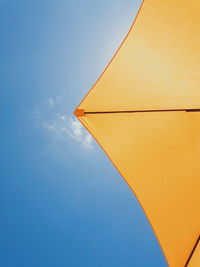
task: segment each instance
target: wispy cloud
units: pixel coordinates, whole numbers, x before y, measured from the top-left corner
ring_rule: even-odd
[[[58,140],[64,143],[70,139],[73,140],[79,144],[83,147],[89,149],[93,148],[93,139],[91,135],[87,132],[79,121],[74,117],[69,117],[64,114],[61,114],[61,112],[56,113],[56,105],[59,106],[58,104],[62,101],[62,97],[59,96],[59,97],[47,99],[46,104],[42,105],[39,110],[38,115],[40,116],[39,120],[39,124],[43,130],[44,129],[53,139],[54,140]],[[54,111],[55,108],[55,113]]]
[[[88,148],[91,148],[92,146],[92,136],[87,132],[85,130],[80,122],[76,119],[74,119],[70,118],[70,133],[71,137],[72,137],[79,142],[84,146]]]
[[[72,117],[68,118],[66,116],[59,114],[57,114],[57,120],[54,120],[54,122],[48,123],[43,123],[40,125],[57,139],[63,139],[64,142],[67,138],[69,138],[73,139],[77,142],[81,144],[80,145],[85,147],[88,148],[92,148],[93,146],[92,142],[93,144],[92,136],[84,129],[82,125],[77,119],[73,118]]]

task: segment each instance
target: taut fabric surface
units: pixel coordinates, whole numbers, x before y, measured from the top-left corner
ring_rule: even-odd
[[[109,114],[86,114],[78,118],[99,143],[138,198],[152,226],[170,266],[177,267],[183,267],[189,258],[200,232],[200,112],[172,111],[174,112],[164,112]],[[107,68],[95,85],[78,107],[83,112],[125,111],[142,110],[177,109],[200,109],[200,0],[145,0],[135,22],[124,42]],[[194,264],[200,260],[199,253],[195,251],[189,266],[198,266]]]

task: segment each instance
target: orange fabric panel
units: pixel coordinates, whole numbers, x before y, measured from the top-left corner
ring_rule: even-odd
[[[110,65],[95,85],[79,108],[92,111],[143,109],[188,108],[199,108],[200,86],[200,4],[199,0],[145,0],[138,17],[128,36],[117,54]]]
[[[176,112],[160,113],[116,114],[87,115],[79,119],[98,141],[138,198],[146,214],[150,221],[170,266],[183,267],[187,260],[198,237],[200,228],[200,213],[199,209],[200,197],[200,119],[200,113]]]
[[[200,109],[200,22],[200,0],[145,0],[137,18],[126,39],[100,78],[81,103],[75,113],[83,124],[96,139],[137,196],[154,230],[170,266],[175,267],[183,267],[188,259],[200,232],[200,112],[163,112],[111,114],[87,114],[91,112],[172,109]]]

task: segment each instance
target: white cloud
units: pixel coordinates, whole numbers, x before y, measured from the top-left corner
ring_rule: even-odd
[[[82,126],[78,120],[74,120],[71,118],[70,117],[70,122],[71,136],[79,141],[82,139],[83,135],[83,133]]]
[[[57,114],[57,119],[53,121],[55,122],[47,123],[42,123],[42,127],[52,134],[54,138],[63,140],[63,142],[68,138],[74,139],[76,141],[81,144],[81,146],[88,148],[92,148],[93,146],[93,139],[91,135],[86,131],[82,125],[77,119],[73,118],[72,117],[68,118],[66,116],[59,114]]]
[[[74,119],[70,118],[70,135],[84,146],[90,148],[92,147],[92,136],[87,132],[86,131],[83,127],[81,123],[76,119]]]
[[[89,134],[87,134],[84,139],[83,144],[83,145],[87,147],[91,147],[92,145],[93,139],[91,135]]]
[[[39,106],[35,107],[33,114],[35,118],[34,119],[36,123],[37,127],[42,128],[47,135],[48,141],[48,146],[54,148],[55,150],[61,147],[68,146],[70,143],[75,142],[81,147],[89,149],[93,148],[93,140],[92,136],[88,133],[82,125],[75,117],[66,115],[66,108],[64,104],[63,97],[58,96],[53,98],[52,97],[47,99],[42,103]]]
[[[66,116],[58,114],[56,115],[62,120],[66,120]]]

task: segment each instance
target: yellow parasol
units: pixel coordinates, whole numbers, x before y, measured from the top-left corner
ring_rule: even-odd
[[[78,107],[74,113],[98,142],[137,197],[143,208],[146,215],[152,226],[166,258],[170,266],[175,267],[183,266],[200,267],[200,246],[199,242],[200,226],[200,0],[144,0],[134,22],[127,36],[103,73]]]

